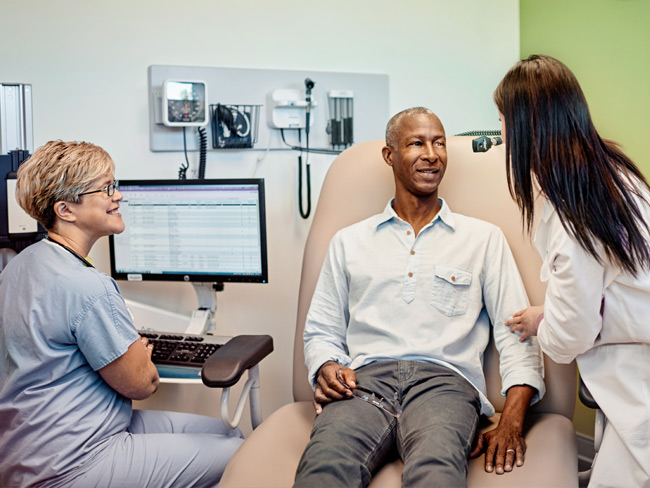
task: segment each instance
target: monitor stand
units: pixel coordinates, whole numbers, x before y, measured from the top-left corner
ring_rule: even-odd
[[[216,320],[215,316],[216,308],[216,293],[224,289],[224,283],[205,283],[196,282],[192,283],[197,296],[198,304],[198,308],[192,314],[189,324],[184,333],[201,335],[207,333],[213,333],[216,328]]]
[[[198,300],[198,308],[193,312],[191,318],[186,315],[173,312],[125,298],[125,302],[137,329],[142,330],[154,330],[172,333],[182,332],[195,334],[210,333],[214,334],[216,330],[215,312],[216,308],[216,292],[223,290],[223,283],[192,283]]]

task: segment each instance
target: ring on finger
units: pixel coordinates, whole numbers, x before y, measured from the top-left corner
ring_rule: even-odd
[[[506,453],[511,452],[515,453],[517,452],[513,449],[508,449],[507,448]]]

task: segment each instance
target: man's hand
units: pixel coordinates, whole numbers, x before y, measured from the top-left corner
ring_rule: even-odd
[[[529,337],[537,335],[538,319],[544,310],[544,306],[532,306],[512,314],[514,315],[503,324],[510,327],[510,332],[517,332],[521,331],[520,342],[526,341]]]
[[[525,460],[526,444],[520,429],[510,425],[502,425],[501,421],[498,426],[493,430],[479,435],[475,446],[470,455],[471,459],[477,457],[483,452],[485,452],[485,472],[493,472],[496,465],[496,474],[501,474],[512,471],[515,461],[517,466],[523,466]]]
[[[510,387],[507,393],[505,405],[498,426],[493,430],[479,435],[475,446],[470,454],[470,458],[475,458],[485,451],[485,472],[491,472],[496,471],[497,475],[512,471],[514,465],[523,466],[525,459],[526,445],[523,435],[523,425],[526,412],[535,392],[531,386],[523,385]]]
[[[314,392],[314,407],[318,416],[322,411],[322,405],[332,401],[352,397],[352,389],[356,388],[356,376],[355,371],[339,364],[333,361],[328,361],[321,366],[317,374],[316,381],[316,386]]]

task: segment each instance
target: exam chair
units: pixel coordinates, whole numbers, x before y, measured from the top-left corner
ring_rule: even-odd
[[[605,428],[607,424],[607,419],[579,374],[578,381],[578,396],[582,404],[591,409],[595,409],[594,442],[593,451],[594,455],[590,466],[588,469],[579,472],[579,486],[584,487],[588,486],[595,461],[596,461],[603,437]]]
[[[232,429],[237,427],[241,419],[246,401],[248,399],[253,430],[262,423],[261,405],[259,393],[260,384],[259,373],[259,362],[273,351],[273,338],[268,335],[240,335],[234,337],[227,342],[206,360],[201,369],[201,380],[208,388],[222,388],[220,412],[221,418],[225,425]],[[239,382],[244,372],[248,372],[248,376],[239,397],[233,416],[229,413],[230,388]]]
[[[302,333],[306,316],[330,239],[337,230],[382,211],[394,192],[394,182],[391,168],[383,161],[381,153],[384,141],[371,141],[358,144],[341,153],[332,164],[324,182],[304,251],[295,336],[293,370],[293,394],[295,402],[281,407],[255,429],[231,460],[220,482],[220,488],[235,487],[292,487],[297,466],[309,438],[315,413],[312,403],[313,393],[308,381],[304,361]],[[572,422],[576,393],[576,364],[558,365],[545,356],[546,396],[529,410],[525,430],[527,448],[525,465],[503,475],[484,472],[484,455],[470,461],[468,471],[468,486],[565,487],[578,486],[578,462],[576,437]],[[509,242],[523,278],[531,303],[542,304],[545,290],[539,279],[541,260],[528,238],[523,235],[519,211],[511,199],[507,188],[503,145],[484,153],[472,153],[472,137],[448,137],[448,166],[439,194],[446,199],[453,211],[491,221],[502,228]],[[489,398],[497,411],[496,415],[482,422],[481,430],[489,430],[497,424],[504,405],[496,350],[492,344],[485,356],[484,366]],[[370,487],[401,487],[402,462],[398,460],[385,465],[373,477]]]

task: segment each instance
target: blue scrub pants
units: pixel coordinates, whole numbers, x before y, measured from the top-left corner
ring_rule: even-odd
[[[368,485],[373,474],[387,462],[400,457],[404,463],[402,486],[453,487],[466,486],[467,460],[478,425],[480,410],[479,393],[466,379],[449,369],[435,364],[401,361],[378,361],[357,369],[357,385],[367,388],[390,400],[397,391],[403,413],[397,419],[373,405],[353,398],[334,402],[324,405],[323,412],[315,418],[310,441],[299,463],[294,487],[364,487]]]
[[[89,463],[81,468],[81,474],[66,483],[65,487],[78,488],[100,487],[159,488],[216,487],[230,458],[243,442],[243,437],[239,429],[229,430],[218,418],[174,412],[134,410],[128,431],[117,435],[104,450]]]

